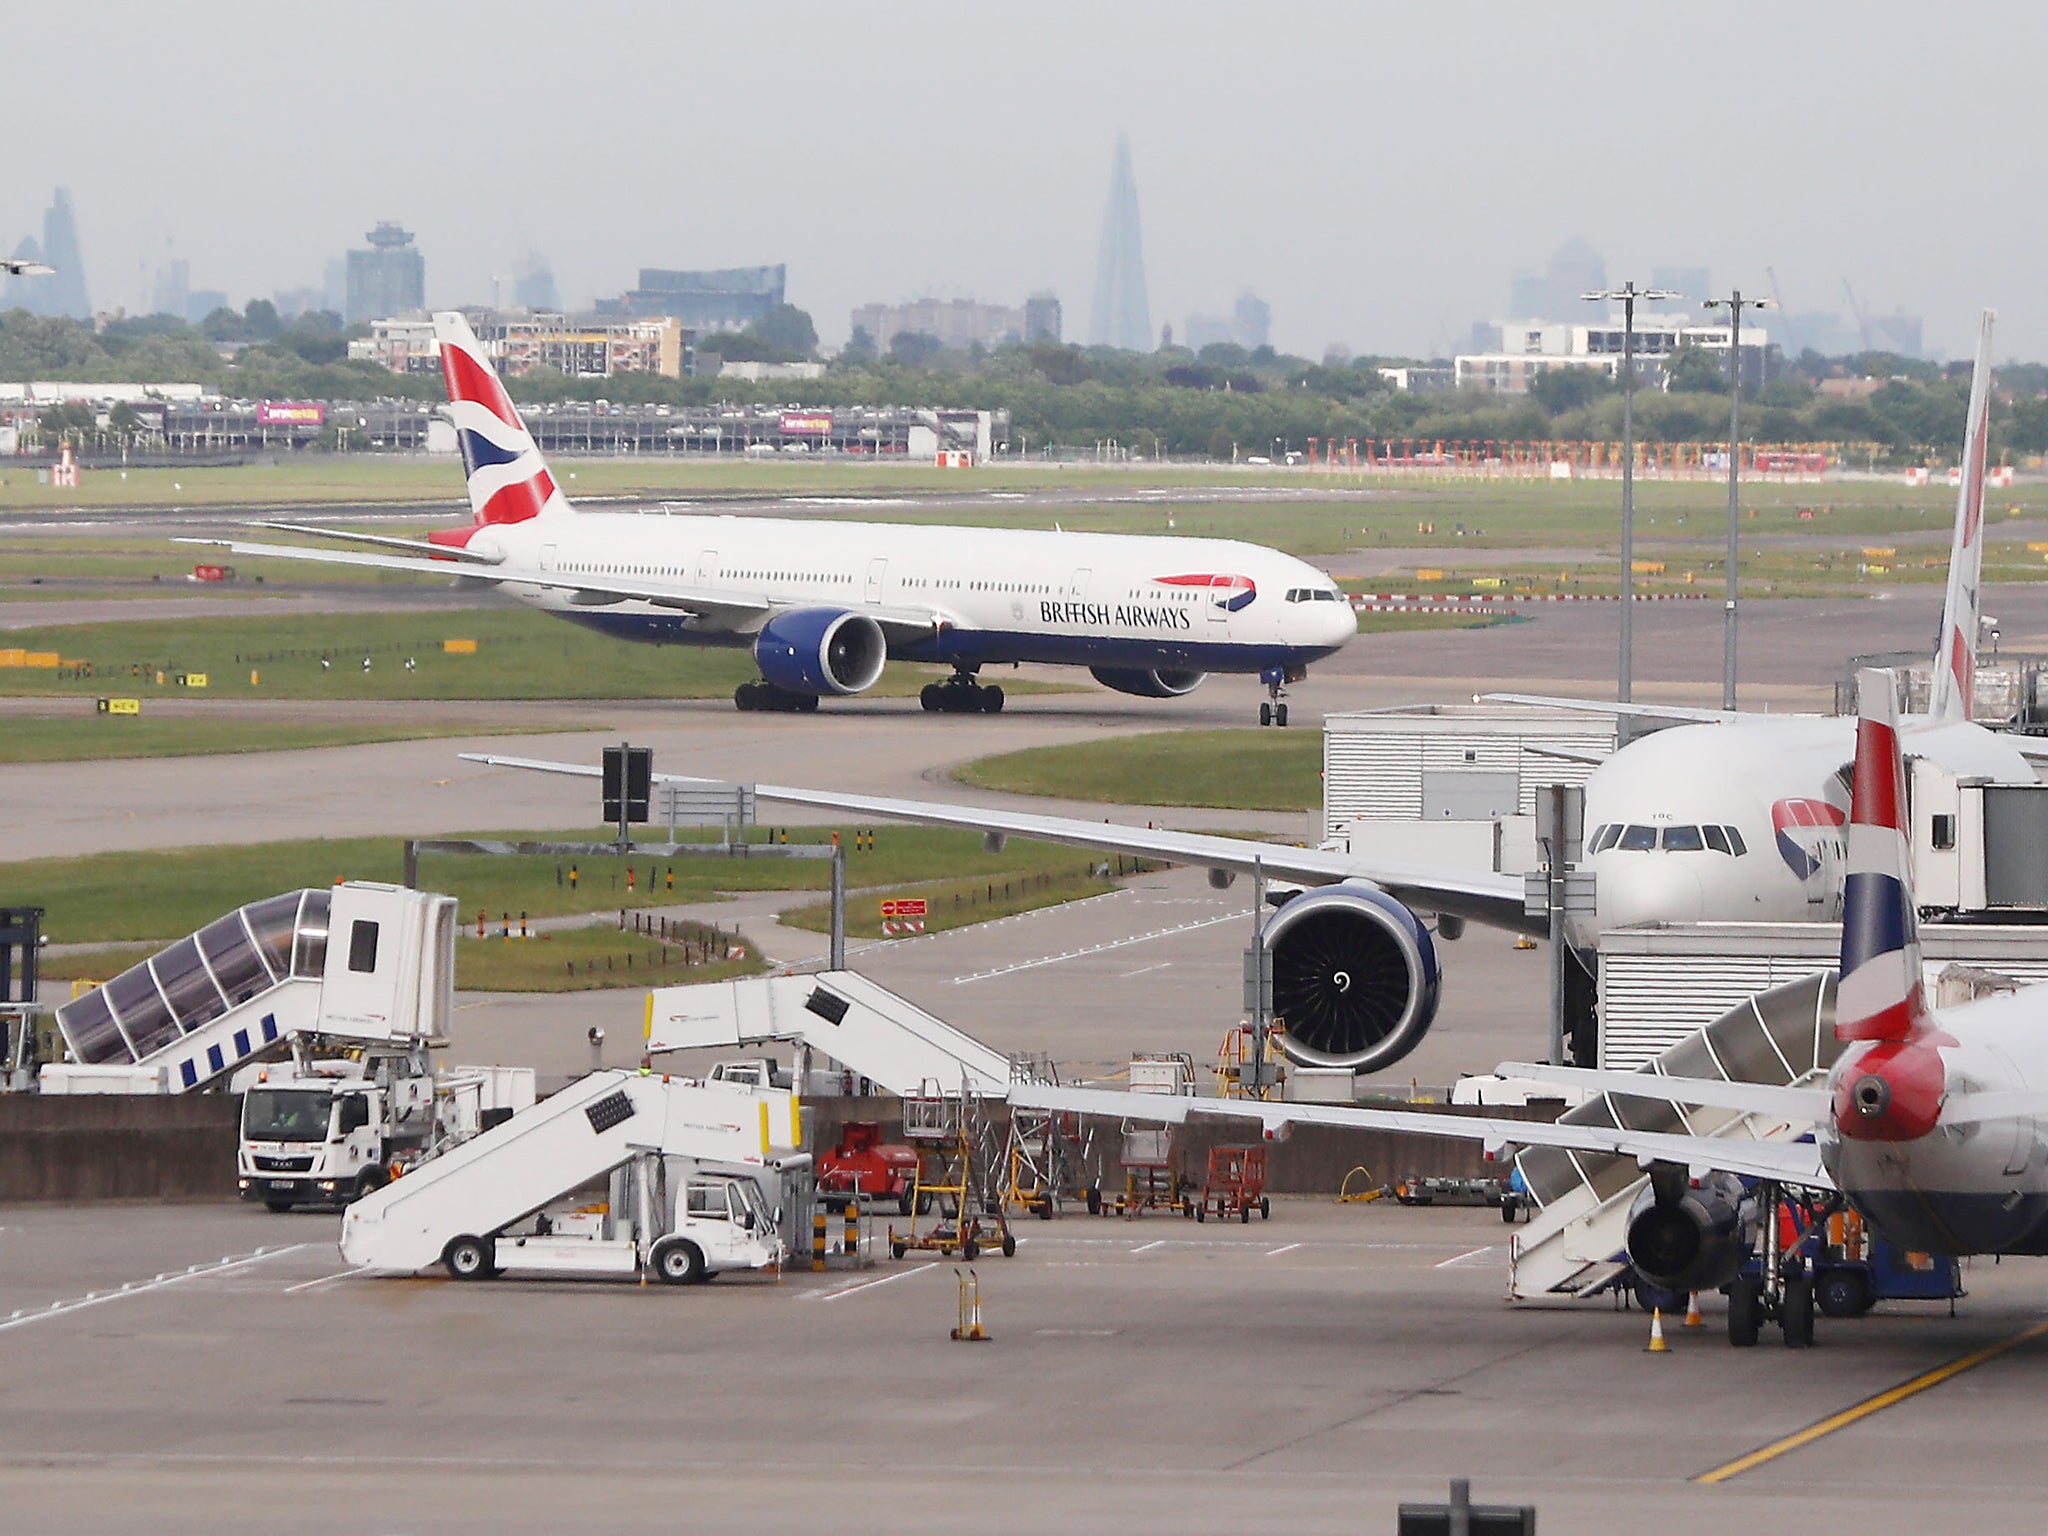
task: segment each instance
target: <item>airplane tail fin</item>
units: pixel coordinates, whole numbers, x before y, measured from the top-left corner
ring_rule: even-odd
[[[438,312],[432,316],[450,403],[449,409],[463,460],[475,527],[524,521],[539,516],[566,516],[574,510],[561,491],[468,322],[460,312]],[[466,539],[473,529],[458,530],[450,539]]]
[[[1844,1041],[1901,1040],[1913,1034],[1928,1012],[1909,867],[1904,768],[1899,741],[1893,677],[1889,671],[1862,669],[1856,678],[1859,710],[1849,827],[1836,1025],[1837,1038]]]
[[[1947,589],[1935,662],[1930,714],[1938,720],[1967,721],[1974,716],[1974,686],[1981,608],[1979,592],[1983,543],[1983,504],[1985,488],[1991,341],[1996,312],[1983,311],[1969,403]]]

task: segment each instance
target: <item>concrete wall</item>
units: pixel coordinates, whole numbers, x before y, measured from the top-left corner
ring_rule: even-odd
[[[34,1094],[0,1095],[0,1202],[123,1200],[210,1200],[235,1198],[239,1099],[219,1094],[164,1096],[88,1095],[42,1097]]]

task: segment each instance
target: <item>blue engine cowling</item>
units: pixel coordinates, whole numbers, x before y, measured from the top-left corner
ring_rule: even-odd
[[[1402,1058],[1423,1038],[1437,1013],[1440,991],[1440,966],[1428,928],[1405,905],[1375,886],[1346,882],[1294,897],[1266,924],[1261,940],[1273,959],[1273,1013],[1283,1026],[1282,1045],[1288,1056],[1305,1065],[1377,1072]]]
[[[1176,697],[1189,693],[1203,681],[1206,674],[1194,671],[1163,669],[1122,669],[1090,667],[1091,675],[1101,684],[1118,692],[1146,698],[1165,698]]]
[[[1682,1170],[1674,1170],[1662,1178],[1653,1170],[1652,1182],[1642,1190],[1630,1209],[1625,1245],[1633,1267],[1645,1281],[1676,1293],[1715,1289],[1733,1278],[1750,1256],[1751,1248],[1742,1221],[1744,1191],[1739,1177],[1729,1173],[1713,1173],[1695,1183],[1679,1179]]]
[[[764,679],[789,693],[847,695],[863,692],[879,679],[887,658],[886,640],[878,624],[869,616],[841,609],[816,608],[785,611],[772,616],[756,637],[752,653]]]

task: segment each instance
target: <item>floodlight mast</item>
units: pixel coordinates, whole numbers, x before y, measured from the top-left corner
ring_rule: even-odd
[[[1777,307],[1769,298],[1745,298],[1738,288],[1726,299],[1707,299],[1705,309],[1727,308],[1730,319],[1730,367],[1731,421],[1729,439],[1729,502],[1726,557],[1726,591],[1724,611],[1723,708],[1731,712],[1737,709],[1739,475],[1741,367],[1741,313],[1744,307],[1756,309]]]
[[[1618,289],[1584,292],[1581,296],[1585,301],[1622,303],[1624,318],[1623,380],[1624,386],[1624,445],[1622,471],[1622,516],[1620,574],[1620,633],[1617,698],[1620,703],[1632,702],[1633,490],[1634,448],[1632,416],[1634,381],[1633,318],[1637,300],[1654,301],[1684,297],[1676,292],[1654,288],[1638,289],[1631,280]]]

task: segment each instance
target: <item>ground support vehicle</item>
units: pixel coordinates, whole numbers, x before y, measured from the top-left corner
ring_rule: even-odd
[[[778,1220],[808,1222],[808,1213],[791,1207],[808,1189],[810,1158],[800,1151],[801,1129],[796,1099],[785,1091],[610,1070],[595,1072],[471,1139],[441,1148],[344,1211],[340,1250],[349,1263],[380,1272],[410,1274],[437,1262],[459,1279],[479,1279],[502,1272],[652,1277],[669,1283],[688,1283],[728,1269],[779,1267],[787,1248]],[[553,1212],[602,1181],[609,1185],[603,1208]]]
[[[1869,1232],[1857,1212],[1844,1208],[1818,1214],[1797,1206],[1784,1206],[1779,1213],[1787,1265],[1803,1266],[1817,1309],[1827,1317],[1844,1318],[1865,1315],[1880,1300],[1925,1300],[1952,1303],[1964,1295],[1960,1262],[1950,1255],[1909,1252]],[[1762,1262],[1759,1258],[1746,1266],[1743,1279],[1760,1279]]]
[[[853,1202],[894,1203],[902,1216],[916,1214],[918,1155],[909,1145],[882,1143],[880,1122],[850,1120],[842,1128],[840,1143],[817,1159],[817,1190],[820,1201],[830,1209],[841,1210]]]
[[[1417,1206],[1499,1206],[1509,1190],[1508,1182],[1498,1178],[1470,1177],[1410,1176],[1394,1184],[1394,1196],[1398,1203]]]
[[[531,1069],[492,1067],[431,1069],[424,1048],[410,1051],[332,1059],[293,1060],[254,1069],[236,1083],[243,1093],[237,1182],[241,1197],[280,1213],[301,1205],[339,1204],[359,1198],[390,1181],[394,1170],[441,1144],[473,1136],[535,1101],[535,1075]]]
[[[1263,1193],[1266,1171],[1266,1149],[1262,1146],[1221,1146],[1210,1149],[1204,1183],[1199,1199],[1191,1204],[1191,1213],[1197,1221],[1206,1221],[1212,1212],[1220,1221],[1234,1215],[1241,1223],[1247,1223],[1255,1209],[1263,1220],[1270,1217],[1270,1199]]]

